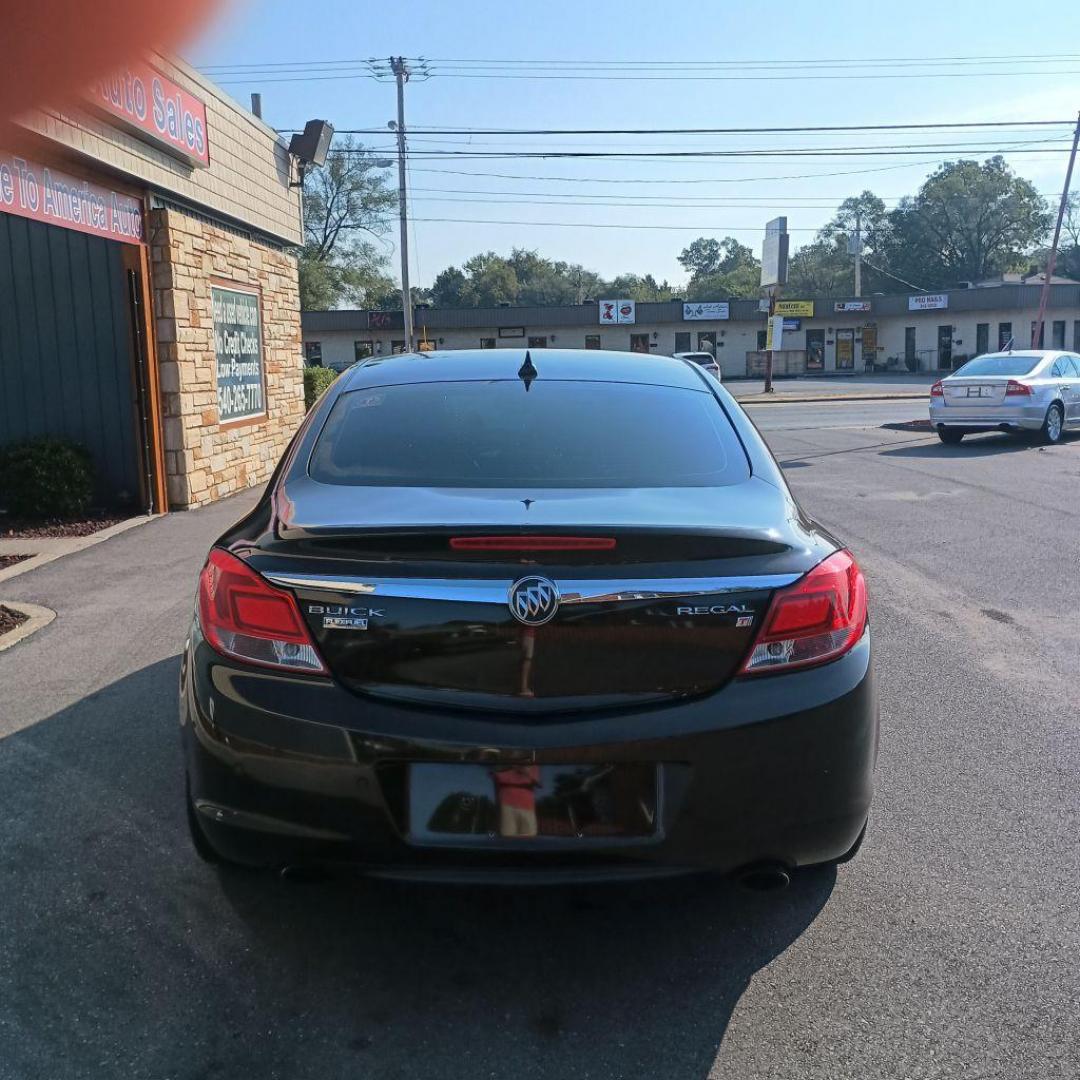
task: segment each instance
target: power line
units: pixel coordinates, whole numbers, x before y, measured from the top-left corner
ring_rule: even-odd
[[[944,143],[919,143],[831,147],[747,148],[720,150],[607,151],[601,150],[560,150],[546,149],[500,152],[461,150],[420,150],[410,155],[416,160],[437,160],[451,158],[465,158],[473,160],[600,159],[635,160],[697,160],[719,158],[733,159],[771,157],[805,158],[810,157],[892,157],[920,155],[933,150],[946,155],[976,150],[1017,154],[1037,154],[1070,153],[1067,147],[1051,147],[1044,144],[1064,141],[1060,139],[1029,140],[1006,149],[992,142]],[[344,147],[337,151],[343,155],[369,155],[375,152],[367,148]]]
[[[897,164],[802,174],[784,174],[767,176],[667,178],[640,177],[550,176],[538,176],[534,174],[509,174],[498,172],[434,168],[419,168],[413,171],[435,175],[458,176],[479,179],[494,179],[550,183],[621,185],[662,185],[739,184],[776,181],[809,180],[863,175],[940,164],[941,158],[934,158]],[[1010,153],[1015,147],[1006,146],[998,148],[1000,153]]]
[[[447,223],[501,225],[520,227],[544,227],[655,230],[665,231],[734,232],[765,232],[764,227],[707,224],[691,225],[662,225],[615,223],[535,221],[488,219],[464,219],[437,217],[411,218],[412,220],[430,223]],[[789,231],[798,231],[816,233],[820,229],[813,227],[789,228]]]
[[[441,72],[436,68],[420,74],[422,78],[488,79],[503,80],[636,81],[723,81],[727,82],[766,81],[811,81],[980,78],[985,77],[1003,78],[1068,75],[1080,74],[1079,68],[1063,70],[939,71],[934,70],[916,73],[898,72],[808,74],[654,75],[637,73],[627,74],[508,73],[504,74],[460,71]],[[240,79],[222,79],[212,72],[208,73],[221,85],[246,85],[255,80],[264,83],[331,81],[362,79],[388,81],[387,75],[374,71],[343,74],[272,75],[268,77],[253,72]]]
[[[666,69],[726,69],[750,67],[853,67],[915,65],[1010,64],[1020,62],[1049,63],[1080,58],[1080,52],[1017,54],[976,54],[945,56],[896,57],[770,58],[759,59],[644,61],[620,59],[603,60],[573,59],[476,59],[409,57],[403,59],[419,64],[441,64],[454,67],[478,67],[488,69],[537,68],[615,70]],[[381,57],[312,60],[237,62],[205,65],[200,70],[207,72],[250,70],[277,70],[356,66],[385,69],[388,61]]]
[[[1045,126],[1063,126],[1072,129],[1074,120],[1055,120],[958,122],[902,124],[828,125],[768,127],[712,128],[504,128],[472,127],[447,128],[430,126],[409,128],[412,135],[434,134],[447,136],[496,135],[672,135],[705,134],[741,135],[926,130],[971,129],[1020,129]],[[365,128],[337,129],[335,135],[385,134],[385,126]],[[303,130],[302,128],[280,128],[278,133],[289,134]]]
[[[874,270],[919,292],[924,293],[928,292],[928,290],[896,275],[872,263],[863,255],[862,260],[864,264]]]

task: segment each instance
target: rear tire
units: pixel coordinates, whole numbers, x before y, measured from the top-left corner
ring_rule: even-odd
[[[1049,407],[1042,427],[1039,432],[1039,441],[1046,445],[1053,445],[1060,442],[1063,433],[1064,415],[1061,403],[1054,402]]]
[[[965,433],[961,430],[942,426],[937,429],[938,436],[941,442],[948,445],[958,445],[962,440]]]

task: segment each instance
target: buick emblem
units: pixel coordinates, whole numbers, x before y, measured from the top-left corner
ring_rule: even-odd
[[[558,589],[555,583],[546,578],[538,576],[531,576],[520,579],[511,586],[508,595],[508,604],[511,612],[515,619],[528,626],[540,626],[551,620],[557,612],[560,600]]]

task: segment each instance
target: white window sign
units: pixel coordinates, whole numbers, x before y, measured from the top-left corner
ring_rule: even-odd
[[[871,312],[871,302],[868,300],[850,300],[848,301],[838,301],[834,303],[834,312],[838,313],[849,312]]]
[[[631,324],[636,323],[636,306],[635,301],[627,299],[605,300],[601,299],[599,303],[599,323],[604,324],[612,324],[616,323]]]
[[[729,320],[729,302],[711,302],[705,303],[697,302],[683,303],[683,320]]]
[[[908,307],[910,311],[941,309],[946,309],[948,306],[948,294],[921,294],[919,295],[909,296]]]
[[[259,294],[245,290],[215,287],[211,289],[212,296],[216,378],[220,424],[232,423],[266,415]]]
[[[783,349],[783,337],[785,318],[781,315],[771,316],[767,323],[767,332],[766,349],[776,351]]]

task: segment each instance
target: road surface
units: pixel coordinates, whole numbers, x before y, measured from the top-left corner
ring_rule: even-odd
[[[880,429],[903,406],[763,406],[754,410],[803,504],[855,548],[868,574],[884,711],[879,791],[864,852],[849,867],[800,875],[785,894],[753,897],[724,884],[691,881],[601,890],[484,891],[377,884],[292,885],[254,875],[219,874],[195,861],[185,834],[175,711],[177,660],[205,547],[251,500],[251,496],[154,522],[7,583],[5,595],[58,609],[55,624],[0,657],[0,1076],[3,1080],[281,1078],[687,1078],[999,1078],[1014,1080],[1080,1076],[1080,843],[1077,615],[1080,604],[1080,440],[1044,451],[995,434],[944,448],[932,436]]]

